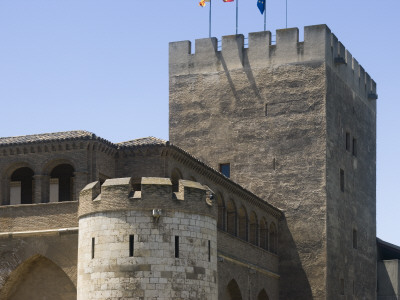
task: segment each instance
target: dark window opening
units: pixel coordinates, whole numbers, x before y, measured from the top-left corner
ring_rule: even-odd
[[[348,132],[346,132],[346,150],[349,151],[350,151],[350,133]]]
[[[58,200],[59,202],[68,201],[72,201],[73,199],[73,183],[74,169],[71,165],[67,164],[61,164],[54,168],[50,174],[51,178],[56,179],[54,178],[58,179]]]
[[[276,170],[276,158],[273,158],[273,164],[272,162],[273,168],[273,170]]]
[[[33,177],[34,173],[31,169],[27,167],[22,167],[24,168],[20,168],[13,172],[11,176],[11,181],[14,182],[20,182],[20,199],[16,199],[18,203],[25,204],[32,204],[33,202]]]
[[[340,169],[340,189],[343,193],[344,191],[344,183],[345,185],[344,180],[344,170]]]
[[[269,245],[268,244],[268,238],[269,234],[268,229],[268,224],[265,220],[264,218],[263,218],[260,223],[260,247],[266,250],[268,250]]]
[[[357,139],[353,138],[352,152],[353,156],[355,156],[356,158],[357,154]]]
[[[344,279],[340,279],[340,295],[344,295],[344,288],[345,290],[344,285]]]
[[[357,230],[355,229],[353,229],[353,248],[356,249],[357,249]]]
[[[92,244],[91,247],[92,245],[91,250],[91,258],[94,259],[95,253],[95,239],[93,236],[92,240]]]
[[[278,242],[277,229],[274,223],[271,223],[270,226],[269,235],[270,233],[269,243],[270,241],[269,247],[269,251],[275,254],[277,254]]]
[[[223,230],[225,230],[225,206],[224,201],[221,195],[219,194],[218,193],[217,199],[218,209],[218,213],[217,228]]]
[[[268,116],[268,104],[265,104],[265,116]]]
[[[132,257],[134,256],[134,235],[130,235],[129,238],[129,256]]]
[[[239,231],[238,234],[239,238],[240,238],[247,241],[248,237],[247,233],[248,229],[248,220],[246,211],[244,207],[242,207],[239,209],[238,218]]]
[[[236,236],[237,232],[236,227],[236,222],[237,216],[236,207],[232,200],[229,200],[227,203],[227,232],[235,236]]]
[[[221,173],[225,176],[229,178],[230,178],[230,164],[228,163],[223,163],[225,164],[220,164],[220,168],[219,168]]]
[[[183,178],[181,173],[178,169],[174,169],[171,174],[172,190],[174,192],[179,192],[179,180]]]
[[[211,259],[211,243],[209,239],[208,241],[208,260],[210,263]]]
[[[179,258],[179,236],[175,236],[175,258]]]

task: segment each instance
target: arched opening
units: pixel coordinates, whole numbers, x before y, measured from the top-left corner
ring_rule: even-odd
[[[50,202],[54,202],[73,201],[73,183],[74,169],[71,165],[67,164],[60,164],[53,169],[50,174]]]
[[[51,299],[64,300],[76,300],[76,288],[70,279],[61,268],[50,260],[40,255],[35,255],[20,265],[10,274],[0,293],[0,299],[9,300],[20,300],[24,299],[35,300]]]
[[[242,206],[239,210],[238,215],[239,235],[238,233],[239,238],[240,238],[247,241],[248,237],[248,233],[247,235],[248,229],[248,219],[246,209]]]
[[[257,300],[269,300],[269,298],[265,290],[266,289],[262,289],[258,295]]]
[[[218,229],[225,230],[225,204],[223,198],[221,194],[218,194],[217,196],[218,214],[218,218],[217,225]]]
[[[236,236],[237,232],[236,231],[236,222],[237,216],[236,207],[233,201],[228,199],[226,208],[227,212],[227,232],[231,234]]]
[[[258,245],[258,222],[256,213],[254,212],[255,211],[251,212],[249,220],[250,225],[249,228],[249,242],[255,245]]]
[[[274,223],[271,223],[270,226],[270,231],[269,229],[270,237],[270,252],[275,253],[276,255],[277,251],[277,231],[276,227]]]
[[[237,283],[233,278],[229,283],[227,287],[227,299],[232,300],[242,300],[242,298],[241,294],[240,289]]]
[[[182,179],[182,174],[179,169],[175,168],[172,172],[171,175],[172,189],[173,192],[178,192],[179,190],[179,180]]]
[[[14,171],[11,176],[10,189],[10,205],[21,204],[33,204],[33,191],[34,185],[33,178],[34,172],[28,167],[23,167]]]
[[[260,222],[260,247],[266,250],[268,250],[268,235],[269,237],[268,230],[268,225],[265,219],[266,218],[262,218]]]

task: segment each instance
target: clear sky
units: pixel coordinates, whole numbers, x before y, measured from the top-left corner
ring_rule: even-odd
[[[118,142],[146,136],[155,136],[168,140],[168,45],[169,41],[192,40],[208,37],[208,8],[198,7],[198,0],[143,1],[127,0],[0,0],[0,82],[1,116],[0,137],[82,129],[90,131],[113,142]],[[302,41],[304,25],[327,24],[340,40],[378,84],[377,167],[377,236],[400,246],[400,197],[397,191],[397,183],[400,166],[399,155],[400,103],[397,88],[400,83],[399,69],[400,47],[400,1],[344,0],[329,1],[317,0],[302,1],[288,0],[288,27],[299,27]],[[235,34],[235,3],[224,3],[220,0],[213,0],[213,26],[212,35],[220,39],[222,35]],[[263,30],[263,18],[256,6],[257,0],[239,0],[239,32],[246,36],[251,32]],[[285,28],[285,0],[267,0],[267,29],[274,33],[276,29]]]

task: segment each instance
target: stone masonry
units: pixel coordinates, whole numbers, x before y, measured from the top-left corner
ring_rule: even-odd
[[[270,32],[249,33],[248,48],[244,48],[244,35],[222,36],[222,50],[218,51],[216,38],[196,40],[194,54],[189,41],[170,43],[169,69],[170,77],[170,141],[195,155],[216,169],[222,164],[230,164],[230,175],[232,179],[283,210],[286,218],[280,223],[280,299],[338,299],[341,295],[354,296],[360,299],[375,299],[376,266],[375,169],[376,153],[376,84],[325,25],[304,27],[304,42],[299,42],[299,32],[297,28],[278,30],[276,34],[276,44],[272,45]]]

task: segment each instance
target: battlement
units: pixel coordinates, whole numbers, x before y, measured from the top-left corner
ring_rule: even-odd
[[[97,182],[93,182],[87,185],[80,193],[79,208],[78,217],[90,214],[108,211],[133,210],[151,210],[155,209],[179,211],[183,211],[216,217],[217,212],[217,208],[211,199],[211,191],[199,183],[187,180],[179,180],[179,192],[173,192],[173,187],[170,178],[142,177],[138,183],[133,182],[131,178],[119,178],[106,180],[102,186]]]
[[[323,62],[337,73],[361,96],[371,100],[376,100],[376,84],[364,69],[336,37],[326,25],[317,25],[304,27],[304,41],[299,43],[299,32],[298,28],[281,29],[276,31],[276,45],[271,45],[271,32],[267,31],[250,33],[248,37],[248,49],[244,45],[244,35],[222,36],[222,49],[218,52],[218,42],[216,38],[196,39],[195,44],[195,53],[191,53],[191,41],[171,42],[169,48],[169,69],[170,77],[183,75],[204,74],[250,68],[253,69],[278,66],[288,64],[312,62]]]

